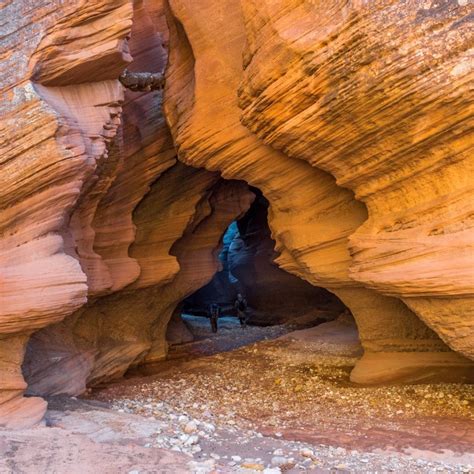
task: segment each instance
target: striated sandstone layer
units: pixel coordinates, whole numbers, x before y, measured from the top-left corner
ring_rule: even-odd
[[[86,3],[45,1],[36,2],[33,10],[28,2],[8,2],[2,6],[5,34],[2,40],[1,83],[1,133],[0,240],[1,287],[0,324],[0,351],[9,355],[1,363],[0,400],[10,399],[0,410],[0,424],[35,423],[45,411],[45,403],[39,399],[21,399],[25,385],[22,380],[20,367],[29,333],[60,320],[87,302],[87,279],[74,250],[74,239],[78,238],[69,222],[74,209],[95,178],[100,163],[107,159],[107,147],[119,124],[123,93],[116,74],[131,60],[125,40],[130,30],[133,10],[131,1],[100,0],[91,5]],[[14,407],[25,406],[24,414]],[[3,373],[12,375],[4,378]]]
[[[30,394],[80,394],[85,390],[86,384],[93,385],[122,376],[129,367],[142,361],[151,362],[163,359],[166,355],[167,346],[165,338],[167,324],[176,306],[187,296],[210,280],[218,268],[217,256],[223,229],[234,219],[245,213],[253,198],[244,182],[221,181],[218,175],[179,164],[169,170],[154,183],[151,191],[138,206],[134,214],[137,238],[129,253],[153,276],[135,282],[124,290],[94,301],[57,325],[46,328],[32,336],[24,366]],[[178,188],[177,183],[187,183],[185,188]],[[148,248],[146,255],[141,253],[142,248]]]
[[[291,2],[280,0],[241,0],[247,39],[244,54],[244,72],[239,91],[239,104],[242,110],[242,122],[265,142],[293,157],[304,160],[336,177],[338,184],[353,190],[357,198],[365,203],[368,211],[368,220],[350,236],[351,261],[348,272],[351,278],[386,295],[399,297],[452,348],[474,358],[474,260],[472,215],[474,199],[472,186],[474,149],[472,76],[474,68],[472,15],[474,10],[473,2],[449,1],[415,1],[408,4],[394,0],[375,2]]]
[[[280,256],[277,260],[280,267],[305,279],[314,285],[325,287],[336,293],[351,310],[356,319],[366,353],[377,352],[377,357],[362,359],[353,375],[355,381],[367,383],[390,379],[401,381],[418,380],[423,377],[417,354],[432,353],[433,361],[431,375],[448,358],[465,374],[473,368],[468,361],[454,353],[402,302],[390,296],[385,296],[367,287],[353,275],[354,251],[349,252],[351,237],[367,219],[367,208],[333,178],[334,172],[328,173],[311,161],[307,163],[296,153],[277,151],[278,145],[268,140],[270,147],[257,137],[259,119],[255,119],[255,128],[247,118],[246,100],[240,98],[240,107],[237,96],[245,97],[246,81],[251,81],[248,50],[252,47],[258,52],[266,47],[262,33],[265,20],[257,21],[264,13],[276,21],[286,13],[293,16],[287,28],[298,38],[303,28],[316,28],[330,22],[331,7],[322,20],[316,15],[306,22],[304,14],[312,10],[324,16],[324,5],[296,1],[294,6],[284,2],[274,2],[282,11],[264,5],[249,9],[232,0],[223,1],[217,6],[210,0],[204,0],[197,5],[190,0],[171,0],[169,4],[170,50],[165,93],[165,111],[178,151],[179,159],[192,165],[220,171],[224,177],[242,179],[261,190],[270,203],[269,222]],[[275,103],[274,115],[288,127],[294,126],[294,143],[304,147],[306,135],[298,136],[300,117],[296,109],[304,104],[317,102],[317,97],[303,89],[295,104],[279,102],[280,91],[276,87],[267,101]],[[255,94],[263,93],[271,86],[274,75],[291,78],[286,72],[290,64],[286,55],[273,51],[263,53],[261,76],[271,75],[271,79],[254,88]],[[407,353],[406,357],[397,364],[390,363],[384,368],[385,355],[392,361],[392,352]],[[266,103],[264,99],[252,109],[256,118],[260,110],[265,110]],[[247,17],[255,18],[255,40],[247,24],[252,23]],[[344,141],[344,127],[339,127],[338,136]],[[313,153],[310,140],[306,152]],[[259,63],[255,62],[255,76],[259,70]],[[293,85],[298,92],[300,86],[297,80]],[[337,117],[338,109],[331,109]],[[286,142],[283,133],[280,142]],[[380,122],[380,134],[384,130]],[[311,70],[308,75],[315,78]]]
[[[386,1],[374,2],[235,0],[142,0],[37,0],[33,9],[27,1],[8,2],[1,6],[4,34],[1,41],[0,86],[0,300],[0,426],[24,427],[40,420],[47,406],[41,398],[22,396],[26,386],[21,367],[28,344],[23,370],[32,394],[81,393],[87,387],[122,375],[130,365],[157,361],[166,355],[165,327],[180,301],[206,283],[218,269],[217,254],[224,229],[247,210],[253,198],[245,182],[260,189],[270,203],[269,222],[281,269],[337,294],[354,314],[365,353],[351,375],[359,383],[429,380],[448,370],[463,379],[473,365],[455,351],[473,357],[472,206],[472,87],[468,81],[472,68],[472,4]],[[118,79],[123,70],[157,72],[167,66],[163,119],[161,91],[125,92]]]

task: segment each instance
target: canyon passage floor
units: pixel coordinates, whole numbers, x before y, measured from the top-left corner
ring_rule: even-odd
[[[51,398],[46,427],[17,432],[0,432],[0,473],[94,473],[151,473],[264,472],[271,474],[282,472],[474,472],[474,386],[458,384],[427,384],[391,387],[355,387],[348,380],[348,374],[360,352],[356,329],[349,320],[341,320],[297,331],[287,326],[241,328],[235,319],[223,318],[217,335],[212,335],[206,318],[186,318],[196,338],[195,342],[172,347],[169,360],[148,369],[149,375],[142,369],[127,379],[88,394],[88,399]]]

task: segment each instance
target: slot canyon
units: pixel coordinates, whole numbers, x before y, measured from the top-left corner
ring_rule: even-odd
[[[0,95],[0,473],[169,473],[396,472],[401,473],[474,472],[474,93],[474,2],[463,0],[6,0],[0,7],[1,30]]]

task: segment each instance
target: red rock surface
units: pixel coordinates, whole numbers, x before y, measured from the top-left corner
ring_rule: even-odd
[[[354,276],[353,267],[360,253],[352,242],[367,218],[371,208],[356,200],[336,171],[350,160],[343,154],[345,143],[333,144],[334,168],[319,166],[312,152],[332,145],[321,140],[311,147],[319,130],[326,130],[322,121],[317,121],[310,111],[319,105],[318,91],[306,88],[306,81],[317,86],[319,80],[326,86],[325,106],[337,119],[346,120],[333,132],[341,142],[358,137],[357,128],[375,127],[379,134],[367,134],[380,149],[387,133],[387,148],[391,147],[391,131],[384,128],[384,122],[364,123],[365,111],[359,113],[361,123],[351,121],[350,112],[331,106],[338,96],[337,83],[330,77],[325,83],[315,68],[303,68],[304,60],[318,62],[328,69],[341,56],[340,76],[352,67],[361,74],[371,57],[371,49],[362,44],[352,52],[350,45],[364,34],[356,29],[349,38],[345,51],[331,57],[333,40],[337,45],[338,35],[331,36],[331,27],[340,24],[343,32],[349,29],[357,16],[347,13],[347,25],[342,20],[344,10],[337,4],[271,2],[264,4],[225,1],[217,9],[212,1],[202,1],[197,5],[189,0],[171,0],[168,14],[170,25],[170,56],[167,72],[165,110],[178,150],[179,158],[187,163],[221,171],[223,176],[242,179],[261,189],[270,203],[270,225],[280,256],[277,260],[281,267],[315,284],[333,290],[351,310],[356,319],[366,352],[377,352],[378,356],[363,358],[352,376],[353,380],[365,383],[378,381],[385,370],[385,377],[418,379],[420,360],[428,360],[422,353],[429,353],[435,361],[450,359],[454,363],[469,368],[469,361],[453,353],[410,309],[419,300],[392,298],[392,292],[366,285]],[[446,311],[453,313],[453,305],[460,304],[464,309],[456,327],[459,344],[472,337],[472,316],[465,303],[444,298]],[[462,19],[469,9],[450,8],[435,12],[446,22],[464,30]],[[400,41],[413,18],[410,10],[402,21],[392,20],[394,30],[401,29],[393,41]],[[360,166],[351,170],[361,182],[365,180],[364,167]],[[454,57],[464,47],[453,40],[451,53]],[[356,101],[360,91],[347,89],[348,100]],[[393,364],[393,352],[405,353],[399,364]],[[386,213],[396,206],[385,196]],[[388,7],[399,2],[383,2],[391,15],[396,14]],[[318,47],[329,49],[325,57],[318,53]],[[262,54],[263,59],[252,64],[252,57]],[[444,332],[440,332],[444,339],[457,349]],[[432,39],[435,55],[439,39]],[[296,49],[300,41],[308,50]],[[408,200],[408,188],[404,187],[404,199]],[[274,22],[283,31],[275,33]],[[412,192],[416,195],[419,189],[415,183]],[[377,8],[374,12],[374,25],[379,12]],[[368,8],[366,22],[372,22]],[[386,166],[397,160],[387,158]],[[459,132],[462,136],[465,125],[461,124]],[[419,257],[412,255],[415,267]],[[445,80],[448,91],[453,84]],[[367,31],[375,34],[370,23]],[[423,6],[417,5],[423,18]],[[438,326],[429,321],[431,327],[438,330]],[[300,148],[308,154],[298,155]],[[408,109],[412,102],[405,98]],[[383,154],[377,158],[385,163]],[[434,147],[433,140],[425,144]],[[407,164],[411,155],[407,152]]]
[[[474,354],[472,255],[472,92],[470,88],[472,28],[467,19],[474,7],[466,2],[349,2],[193,0],[97,0],[83,1],[8,2],[2,6],[5,34],[1,40],[0,91],[0,270],[0,425],[15,427],[38,422],[47,407],[41,398],[21,398],[26,386],[20,366],[31,334],[25,371],[33,393],[80,393],[87,385],[119,376],[131,365],[165,357],[165,328],[178,302],[211,279],[217,268],[216,255],[224,228],[247,209],[253,197],[244,182],[260,188],[270,203],[269,221],[281,268],[338,295],[355,316],[365,354],[353,370],[352,380],[367,383],[391,380],[412,381],[441,366],[468,371]],[[167,64],[165,92],[125,92],[117,78],[123,70],[158,72]]]
[[[472,211],[472,71],[472,2],[412,2],[409,6],[397,1],[365,2],[318,2],[310,8],[306,2],[288,9],[288,2],[244,0],[242,4],[247,40],[244,56],[245,71],[239,92],[243,123],[267,143],[332,174],[339,185],[353,190],[357,199],[366,203],[369,219],[350,236],[351,263],[348,270],[351,278],[384,294],[399,297],[453,349],[473,358],[474,314],[472,310],[474,252],[472,246],[472,224],[468,216]]]

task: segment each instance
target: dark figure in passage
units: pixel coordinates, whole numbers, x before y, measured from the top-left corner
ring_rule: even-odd
[[[240,292],[239,294],[238,292],[237,298],[234,304],[235,309],[236,307],[238,317],[241,325],[242,327],[246,327],[248,316],[248,312],[247,301]]]
[[[209,310],[211,326],[212,330],[213,333],[217,333],[218,327],[218,319],[220,315],[221,311],[221,309],[219,305],[214,303],[210,305],[210,310]]]

